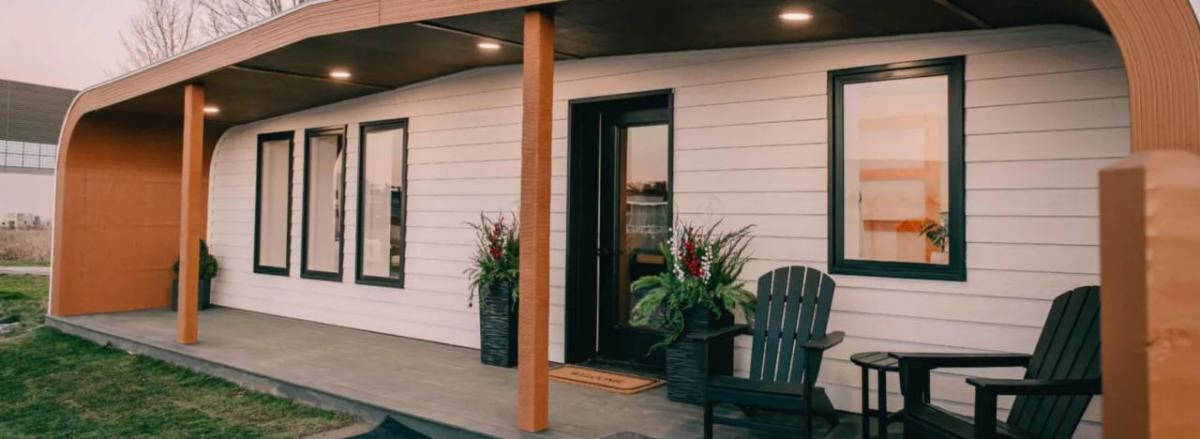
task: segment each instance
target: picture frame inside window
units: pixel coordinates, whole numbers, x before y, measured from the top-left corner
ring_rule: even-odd
[[[856,275],[962,281],[966,279],[964,127],[964,57],[955,57],[830,71],[829,76],[830,105],[829,202],[829,272]]]

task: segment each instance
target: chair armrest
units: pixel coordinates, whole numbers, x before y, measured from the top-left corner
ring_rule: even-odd
[[[1025,379],[1005,379],[967,378],[967,382],[975,387],[975,438],[988,439],[996,437],[997,411],[997,395],[1096,395],[1101,393],[1101,380],[1097,378],[1089,379],[1055,380]]]
[[[820,338],[815,339],[811,339],[805,343],[804,348],[807,350],[817,350],[824,351],[839,344],[844,340],[845,334],[843,331],[833,331]]]
[[[704,340],[702,341],[726,337],[733,337],[741,335],[747,335],[751,333],[749,326],[744,324],[736,324],[710,329],[708,331],[697,334],[687,335],[683,337],[692,340]]]
[[[899,360],[899,370],[901,385],[901,391],[904,396],[904,403],[906,407],[915,407],[929,402],[931,397],[930,380],[930,372],[937,368],[1020,367],[1026,367],[1031,356],[1027,354],[985,353],[980,354],[962,353],[900,353],[892,352],[890,356]]]
[[[1032,379],[996,379],[971,377],[965,380],[979,391],[984,391],[999,395],[1101,395],[1101,382],[1100,378],[1086,379],[1072,379],[1054,380]]]
[[[1004,353],[981,353],[977,354],[967,353],[898,353],[892,352],[890,356],[899,360],[902,365],[906,363],[926,369],[945,368],[1009,367],[1026,367],[1031,357],[1029,354]]]

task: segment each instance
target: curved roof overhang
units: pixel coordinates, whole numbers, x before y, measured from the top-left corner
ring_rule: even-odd
[[[64,148],[68,145],[73,128],[85,114],[101,111],[158,117],[182,113],[182,85],[199,82],[206,86],[207,101],[221,106],[221,114],[207,118],[210,124],[231,126],[390,89],[476,67],[519,63],[522,34],[521,9],[555,4],[557,20],[556,44],[560,59],[841,39],[848,38],[1051,23],[1074,24],[1105,31],[1104,21],[1088,0],[1018,1],[1022,5],[999,7],[989,0],[958,0],[951,2],[924,0],[892,0],[884,7],[872,0],[811,0],[802,5],[819,18],[799,26],[789,26],[774,19],[787,4],[774,0],[654,0],[327,0],[307,3],[278,16],[179,55],[82,91],[68,112],[61,137]],[[343,66],[355,72],[353,81],[333,81],[328,76],[329,69]],[[477,40],[493,40],[508,47],[490,54],[476,49]]]

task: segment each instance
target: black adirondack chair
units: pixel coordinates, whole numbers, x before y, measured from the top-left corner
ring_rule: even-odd
[[[838,418],[824,389],[815,386],[824,351],[840,343],[845,335],[839,331],[825,333],[835,288],[835,282],[820,270],[800,266],[778,268],[760,277],[758,283],[756,318],[752,329],[753,343],[751,364],[748,378],[725,376],[712,377],[706,388],[704,402],[704,438],[711,438],[713,424],[723,424],[784,433],[804,433],[806,437],[812,438],[812,414],[818,414],[836,425]],[[760,408],[803,413],[804,425],[802,429],[745,418],[716,417],[713,413],[714,406],[720,403],[730,403],[739,406],[749,415]]]
[[[1055,299],[1033,354],[965,354],[893,353],[899,360],[904,403],[904,431],[907,438],[1070,438],[1076,429],[1091,398],[1101,392],[1100,367],[1100,298],[1098,286],[1081,287],[1061,295]],[[1027,367],[1024,379],[1002,379],[970,378],[966,380],[976,391],[974,418],[958,415],[930,404],[930,370],[937,368],[957,368],[1006,367]],[[997,395],[1017,395],[1006,422],[997,421]]]

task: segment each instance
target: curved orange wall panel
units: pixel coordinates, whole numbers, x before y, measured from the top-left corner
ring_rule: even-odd
[[[168,307],[170,302],[171,266],[178,256],[182,122],[174,118],[150,118],[143,116],[92,114],[81,118],[70,138],[69,154],[60,164],[58,179],[58,204],[54,259],[55,276],[52,287],[52,314],[57,316]],[[215,128],[206,134],[206,170],[211,160],[211,152],[221,131]]]

